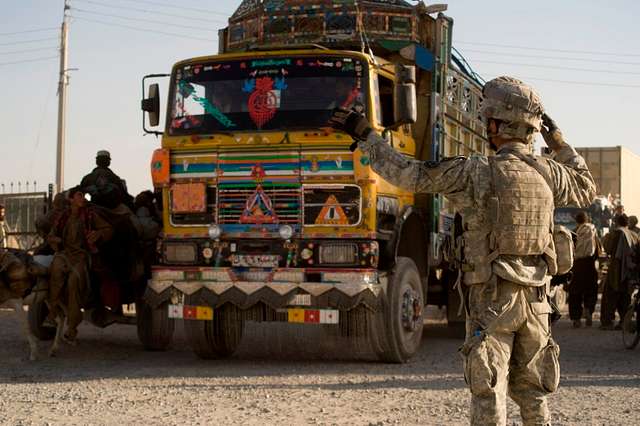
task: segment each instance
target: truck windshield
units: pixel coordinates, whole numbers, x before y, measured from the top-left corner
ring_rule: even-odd
[[[332,111],[335,107],[354,108],[364,111],[366,103],[366,64],[354,58],[332,56],[328,57],[301,56],[297,57],[272,57],[186,65],[176,70],[172,87],[169,133],[173,135],[264,130],[287,130],[326,127]]]

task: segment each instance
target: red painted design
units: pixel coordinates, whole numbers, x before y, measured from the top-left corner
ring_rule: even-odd
[[[248,110],[251,118],[259,129],[272,119],[275,115],[277,108],[277,99],[273,92],[274,81],[269,77],[262,77],[257,79],[256,80],[256,88],[249,98],[248,103]]]
[[[354,88],[349,94],[347,98],[343,103],[340,108],[347,109],[354,103],[358,96],[360,92],[358,88]]]

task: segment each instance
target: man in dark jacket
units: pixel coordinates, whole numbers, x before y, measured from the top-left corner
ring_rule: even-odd
[[[604,248],[609,257],[609,266],[602,299],[600,330],[613,330],[616,309],[621,321],[630,301],[629,287],[630,283],[638,279],[637,265],[639,236],[628,229],[629,223],[628,217],[624,213],[616,216],[616,229],[606,235],[603,242]],[[620,323],[615,328],[620,330]]]
[[[80,185],[83,191],[91,195],[93,203],[107,208],[112,209],[123,203],[131,207],[133,198],[129,195],[124,181],[109,168],[111,161],[110,153],[105,150],[100,150],[96,156],[96,163],[97,167],[89,174],[83,178]]]

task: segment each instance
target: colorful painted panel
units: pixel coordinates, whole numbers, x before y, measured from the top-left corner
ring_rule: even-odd
[[[357,225],[360,221],[361,209],[361,192],[358,186],[337,185],[335,186],[312,186],[306,185],[304,188],[304,225],[339,226]]]
[[[201,152],[199,153],[195,153],[173,154],[171,158],[170,174],[172,179],[178,179],[187,178],[191,179],[198,178],[215,178],[217,175],[217,155],[214,153]]]
[[[303,152],[301,166],[303,177],[326,176],[353,176],[354,172],[353,154],[345,151],[325,152],[311,151]]]
[[[206,198],[206,184],[202,183],[187,183],[183,184],[174,184],[171,188],[172,213],[203,213],[207,211]]]
[[[300,163],[300,154],[295,151],[282,151],[280,152],[248,153],[221,153],[219,158],[218,209],[218,222],[229,232],[249,232],[258,229],[268,232],[276,232],[280,224],[298,225],[301,220]]]

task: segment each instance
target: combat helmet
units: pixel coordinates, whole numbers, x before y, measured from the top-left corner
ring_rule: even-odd
[[[507,139],[520,139],[527,143],[533,142],[536,132],[540,132],[544,110],[539,95],[529,86],[517,79],[505,76],[501,76],[487,82],[483,89],[484,100],[480,113],[486,119],[492,118],[502,121],[498,129],[497,135]]]

